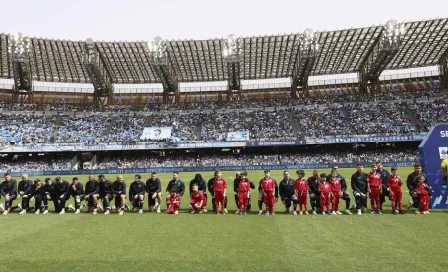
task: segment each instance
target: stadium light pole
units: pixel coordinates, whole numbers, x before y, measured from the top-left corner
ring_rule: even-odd
[[[227,98],[229,101],[238,100],[241,98],[241,89],[240,66],[240,45],[241,39],[234,34],[230,34],[224,41],[224,47],[222,53],[223,59],[226,65],[227,70],[228,92],[228,96]]]

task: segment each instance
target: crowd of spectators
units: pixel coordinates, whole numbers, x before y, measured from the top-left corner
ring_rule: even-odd
[[[14,156],[13,158],[9,157],[0,157],[0,169],[4,171],[9,171],[7,170],[16,171],[37,171],[60,170],[70,170],[71,166],[70,159],[65,157],[52,159],[49,157],[38,157]]]
[[[150,104],[135,106],[116,105],[106,106],[59,104],[39,105],[0,104],[0,148],[19,139],[19,144],[62,143],[77,143],[86,142],[90,143],[133,142],[140,141],[144,127],[154,126],[158,127],[167,126],[173,127],[172,138],[181,141],[225,141],[229,132],[248,131],[251,140],[290,140],[305,136],[316,137],[337,135],[341,136],[375,134],[407,134],[427,131],[432,125],[447,121],[446,102],[442,99],[432,102],[418,100],[419,98],[440,97],[445,95],[444,90],[430,90],[423,92],[372,94],[333,95],[325,97],[296,100],[284,99],[257,101],[247,101],[184,103],[172,105]],[[77,111],[77,113],[62,116],[48,115],[49,111]],[[46,111],[48,114],[25,112],[24,111]]]
[[[421,102],[413,104],[409,106],[411,110],[421,122],[422,130],[427,131],[433,126],[437,124],[444,123],[448,123],[448,102],[441,100],[438,100],[430,102]]]
[[[213,167],[228,166],[251,165],[257,166],[260,165],[271,165],[284,164],[288,165],[309,164],[332,163],[347,163],[370,162],[375,162],[379,160],[384,162],[407,161],[416,161],[418,158],[418,151],[410,149],[393,149],[389,150],[367,151],[357,151],[353,150],[344,152],[339,151],[323,152],[323,153],[311,151],[307,152],[279,154],[274,155],[270,154],[241,154],[206,155],[153,157],[149,156],[127,157],[109,157],[97,165],[96,169],[113,169],[163,167],[185,167],[208,166]]]

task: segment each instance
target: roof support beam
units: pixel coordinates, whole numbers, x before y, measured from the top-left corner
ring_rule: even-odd
[[[179,83],[175,69],[172,65],[169,59],[166,42],[159,37],[155,37],[152,41],[148,42],[148,48],[150,55],[150,62],[153,68],[156,75],[161,81],[163,87],[163,91],[164,103],[178,103],[180,99],[179,90]]]
[[[15,36],[9,36],[9,51],[12,59],[12,63],[14,83],[14,88],[16,92],[33,92],[32,81],[32,76],[31,53],[32,53],[31,46],[31,40],[27,37],[20,33]]]
[[[232,101],[239,100],[241,95],[241,59],[240,51],[241,47],[240,45],[241,39],[232,34],[230,34],[224,44],[224,49],[222,53],[223,55],[225,64],[226,64],[228,88],[228,101]]]
[[[113,95],[113,82],[109,72],[106,67],[93,40],[88,38],[84,46],[83,63],[85,67],[91,81],[94,87],[95,103],[104,105],[104,102],[109,100],[99,98],[104,97],[108,97]]]
[[[361,63],[358,73],[359,75],[361,89],[366,92],[372,87],[375,91],[380,76],[390,62],[400,50],[402,45],[403,37],[405,33],[404,25],[393,20],[389,20],[386,24],[381,33],[376,40],[366,56]]]
[[[319,49],[319,46],[317,42],[317,35],[310,29],[306,29],[304,33],[300,37],[299,48],[297,56],[294,62],[292,73],[291,86],[291,90],[294,98],[299,98],[305,93],[308,86],[308,79],[315,64]]]

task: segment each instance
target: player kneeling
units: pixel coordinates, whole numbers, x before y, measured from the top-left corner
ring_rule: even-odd
[[[403,183],[402,179],[398,175],[398,173],[397,168],[393,167],[391,170],[392,174],[389,178],[387,182],[387,187],[389,191],[389,198],[391,201],[392,210],[392,214],[397,214],[396,207],[397,209],[396,204],[398,204],[398,208],[399,214],[404,214],[403,210],[402,209],[402,191],[401,187]]]
[[[322,212],[322,216],[323,215],[327,214],[324,212],[327,212],[330,216],[331,214],[330,209],[331,191],[331,187],[329,183],[327,181],[327,177],[324,173],[320,175],[319,191],[320,193],[320,203]]]
[[[429,185],[425,182],[426,178],[424,176],[420,175],[416,178],[418,182],[417,190],[416,191],[418,195],[419,205],[422,214],[430,214],[429,211],[429,203],[431,196]]]
[[[168,199],[168,214],[175,214],[177,215],[179,213],[181,196],[172,189],[169,191],[170,195]]]
[[[126,203],[126,184],[123,180],[123,178],[120,174],[118,177],[117,175],[117,180],[112,183],[112,193],[115,197],[115,204],[117,212],[119,212],[119,215],[123,215]]]
[[[137,174],[133,183],[131,183],[129,191],[129,198],[131,202],[133,212],[137,212],[138,209],[139,214],[143,214],[143,206],[145,194],[145,186],[141,180],[141,175]]]
[[[152,212],[156,209],[158,214],[159,213],[161,212],[161,201],[162,197],[161,190],[161,183],[157,176],[156,172],[152,172],[151,177],[151,178],[146,181],[146,191],[148,194],[148,201],[149,211]]]
[[[192,192],[189,206],[192,210],[191,212],[192,214],[197,213],[203,213],[206,206],[206,199],[204,194],[202,193],[204,192],[199,191],[199,187],[198,184],[193,184],[192,188]]]
[[[84,192],[83,185],[80,183],[78,178],[76,177],[75,176],[72,180],[72,183],[69,190],[69,194],[74,198],[75,202],[75,214],[79,214],[80,212],[81,202],[84,198]]]

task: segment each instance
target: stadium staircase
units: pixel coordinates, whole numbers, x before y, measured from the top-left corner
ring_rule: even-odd
[[[52,134],[50,138],[50,142],[53,143],[56,141],[58,133],[59,127],[61,126],[63,117],[61,116],[56,116],[54,122],[54,129]]]
[[[144,123],[144,127],[151,127],[152,122],[154,118],[153,116],[146,116]]]
[[[424,124],[421,121],[411,110],[408,105],[408,104],[403,103],[403,110],[407,116],[408,116],[410,121],[416,128],[423,129],[425,128]]]
[[[294,112],[291,112],[290,115],[292,127],[295,135],[297,135],[301,134],[302,130],[302,129],[301,125],[299,121],[296,117]]]

